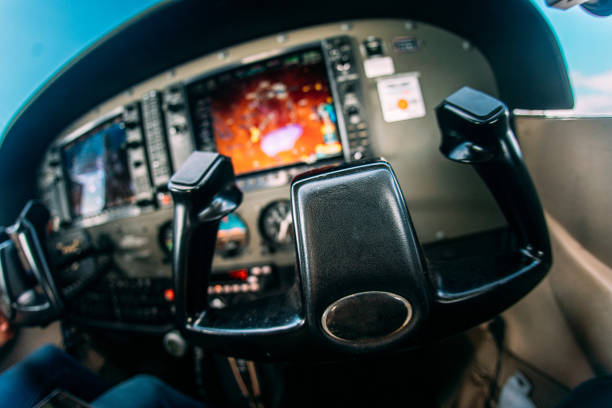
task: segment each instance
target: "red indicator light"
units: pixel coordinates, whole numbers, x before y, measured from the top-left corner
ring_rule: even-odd
[[[246,281],[248,277],[248,273],[247,269],[238,269],[240,270],[235,270],[231,271],[228,273],[231,279],[236,279],[243,281]]]
[[[160,202],[161,200],[161,205],[165,207],[170,206],[172,203],[172,199],[170,195],[171,194],[162,194],[161,197]]]
[[[164,298],[169,302],[170,302],[174,301],[175,295],[173,289],[166,289],[164,292]]]

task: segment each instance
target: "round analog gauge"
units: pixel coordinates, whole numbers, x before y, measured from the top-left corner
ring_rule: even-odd
[[[168,221],[160,227],[159,234],[159,242],[161,247],[163,251],[166,255],[170,255],[172,253],[173,245],[173,226],[172,221]]]
[[[260,215],[259,224],[262,235],[265,240],[270,246],[275,248],[287,246],[293,243],[293,225],[290,200],[279,200],[271,203],[264,208]]]
[[[216,254],[226,257],[231,257],[236,255],[242,251],[248,244],[248,228],[242,219],[237,214],[231,213],[220,221],[216,244]],[[160,228],[159,237],[159,241],[163,251],[168,255],[172,253],[173,245],[173,233],[172,222],[168,222]]]
[[[240,253],[248,244],[248,229],[244,221],[235,213],[230,213],[220,221],[216,244],[216,254],[226,257],[231,257]]]

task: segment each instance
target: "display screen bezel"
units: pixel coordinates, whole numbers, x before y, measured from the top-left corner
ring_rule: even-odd
[[[316,167],[333,163],[338,163],[346,161],[349,150],[347,141],[342,108],[339,99],[336,81],[332,74],[324,44],[324,41],[307,43],[299,46],[275,50],[243,58],[240,62],[226,65],[191,78],[183,83],[186,94],[188,118],[198,150],[202,147],[197,133],[192,111],[194,101],[190,92],[191,87],[213,78],[258,64],[262,64],[280,58],[294,54],[311,50],[320,52],[325,70],[325,78],[328,84],[333,107],[336,117],[336,130],[342,149],[338,154],[327,158],[319,159],[313,162],[298,161],[278,166],[246,172],[236,175],[237,179],[275,172],[296,167]],[[211,141],[216,152],[217,147],[214,134],[211,129]],[[212,119],[210,125],[212,129]]]
[[[95,214],[79,214],[75,213],[71,197],[72,192],[70,184],[72,181],[69,172],[69,168],[64,155],[65,150],[75,143],[95,135],[107,127],[112,126],[113,122],[126,124],[123,119],[124,107],[119,107],[96,119],[80,127],[63,138],[57,146],[60,155],[63,181],[65,185],[65,198],[72,220],[85,220],[89,218],[95,218],[114,210],[129,208],[134,206],[133,200],[135,197],[132,184],[132,201],[128,201],[111,207],[104,208]],[[130,173],[130,182],[133,183],[131,176],[131,171],[127,162]],[[127,125],[126,127],[126,138],[127,136]]]

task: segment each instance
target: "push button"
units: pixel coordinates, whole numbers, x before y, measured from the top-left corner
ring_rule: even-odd
[[[354,344],[373,345],[387,340],[407,326],[412,317],[412,308],[410,303],[401,296],[389,292],[375,291],[357,293],[341,298],[330,305],[323,314],[321,322],[325,333],[337,341]]]

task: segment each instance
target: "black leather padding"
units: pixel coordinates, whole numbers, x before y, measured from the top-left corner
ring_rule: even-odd
[[[291,193],[298,262],[304,295],[307,319],[313,331],[319,331],[321,340],[335,343],[340,347],[371,349],[385,346],[414,333],[428,312],[428,290],[421,251],[402,193],[390,165],[384,161],[355,164],[300,178],[293,183]],[[412,317],[407,325],[392,336],[383,337],[380,342],[356,343],[340,342],[324,333],[321,323],[323,312],[338,299],[354,294],[369,291],[378,291],[394,293],[407,300],[412,308]]]

